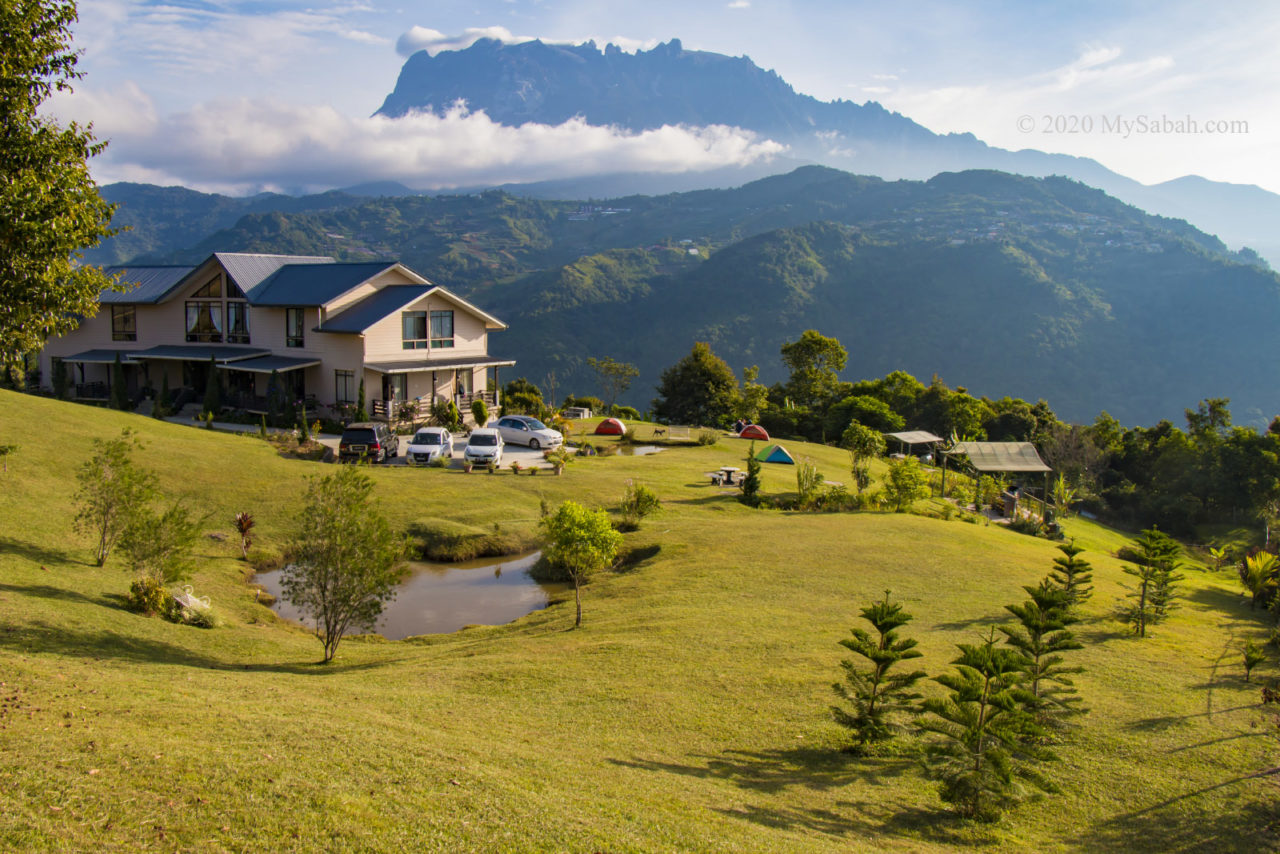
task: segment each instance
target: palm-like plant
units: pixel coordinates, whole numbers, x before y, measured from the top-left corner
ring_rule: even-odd
[[[249,512],[239,512],[234,518],[234,523],[241,539],[242,557],[247,558],[247,552],[252,543],[251,531],[255,525],[254,519]]]
[[[1280,571],[1280,562],[1275,555],[1264,551],[1246,557],[1239,571],[1241,581],[1252,596],[1251,609],[1267,602],[1276,589],[1278,580],[1277,576]]]

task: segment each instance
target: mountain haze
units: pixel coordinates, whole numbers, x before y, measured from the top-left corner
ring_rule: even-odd
[[[776,73],[759,68],[748,58],[685,50],[678,39],[631,55],[610,44],[601,51],[593,41],[577,45],[548,44],[537,40],[510,45],[484,38],[463,51],[417,52],[406,60],[395,86],[377,112],[394,118],[415,110],[442,112],[458,101],[504,124],[561,123],[579,115],[594,125],[611,125],[637,132],[665,125],[703,126],[717,124],[742,128],[786,144],[790,151],[779,172],[805,161],[887,178],[927,179],[940,172],[982,168],[1040,177],[1058,174],[1077,179],[1151,212],[1185,218],[1235,247],[1251,246],[1280,267],[1280,196],[1253,186],[1213,182],[1192,175],[1150,187],[1110,171],[1094,160],[1027,149],[1011,151],[990,146],[968,133],[940,135],[875,102],[823,101],[797,92]],[[608,176],[593,184],[578,184],[578,196],[617,196],[623,176]],[[651,176],[650,192],[691,189],[688,176]],[[728,173],[705,176],[705,186],[726,186],[759,176]]]

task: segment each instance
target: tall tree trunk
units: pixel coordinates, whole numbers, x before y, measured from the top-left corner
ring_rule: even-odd
[[[575,628],[580,627],[582,614],[580,594],[580,582],[579,577],[576,573],[574,576],[575,591],[576,613]]]

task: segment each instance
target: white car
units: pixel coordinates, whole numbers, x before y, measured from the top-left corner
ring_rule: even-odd
[[[483,465],[491,462],[500,466],[504,444],[503,439],[499,431],[493,428],[478,428],[470,434],[463,456],[464,461]]]
[[[501,417],[495,425],[505,442],[513,444],[527,445],[531,450],[558,448],[563,442],[563,435],[559,432],[549,428],[539,420],[530,416],[516,415]]]
[[[406,462],[410,465],[424,465],[429,464],[440,458],[450,459],[453,455],[453,437],[449,430],[442,427],[426,427],[418,430],[409,442],[406,452]]]

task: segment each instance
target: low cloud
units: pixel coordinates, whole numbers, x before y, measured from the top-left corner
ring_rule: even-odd
[[[382,117],[350,118],[329,107],[302,107],[265,99],[217,100],[178,115],[156,118],[145,97],[135,89],[121,94],[99,95],[82,91],[55,102],[53,111],[61,120],[95,118],[97,137],[111,140],[106,152],[91,162],[99,183],[129,180],[183,186],[235,194],[271,189],[312,192],[365,182],[390,180],[425,189],[535,181],[616,172],[686,172],[753,163],[780,155],[786,147],[741,129],[719,126],[692,128],[668,126],[639,133],[590,125],[578,118],[559,125],[529,124],[510,128],[457,104],[442,115],[417,113],[396,119]]]
[[[442,51],[464,50],[481,39],[493,39],[506,44],[512,44],[533,41],[536,37],[516,36],[504,27],[496,26],[477,28],[468,28],[460,35],[451,36],[430,28],[415,26],[401,35],[396,44],[396,51],[404,57],[423,50],[433,56]]]

